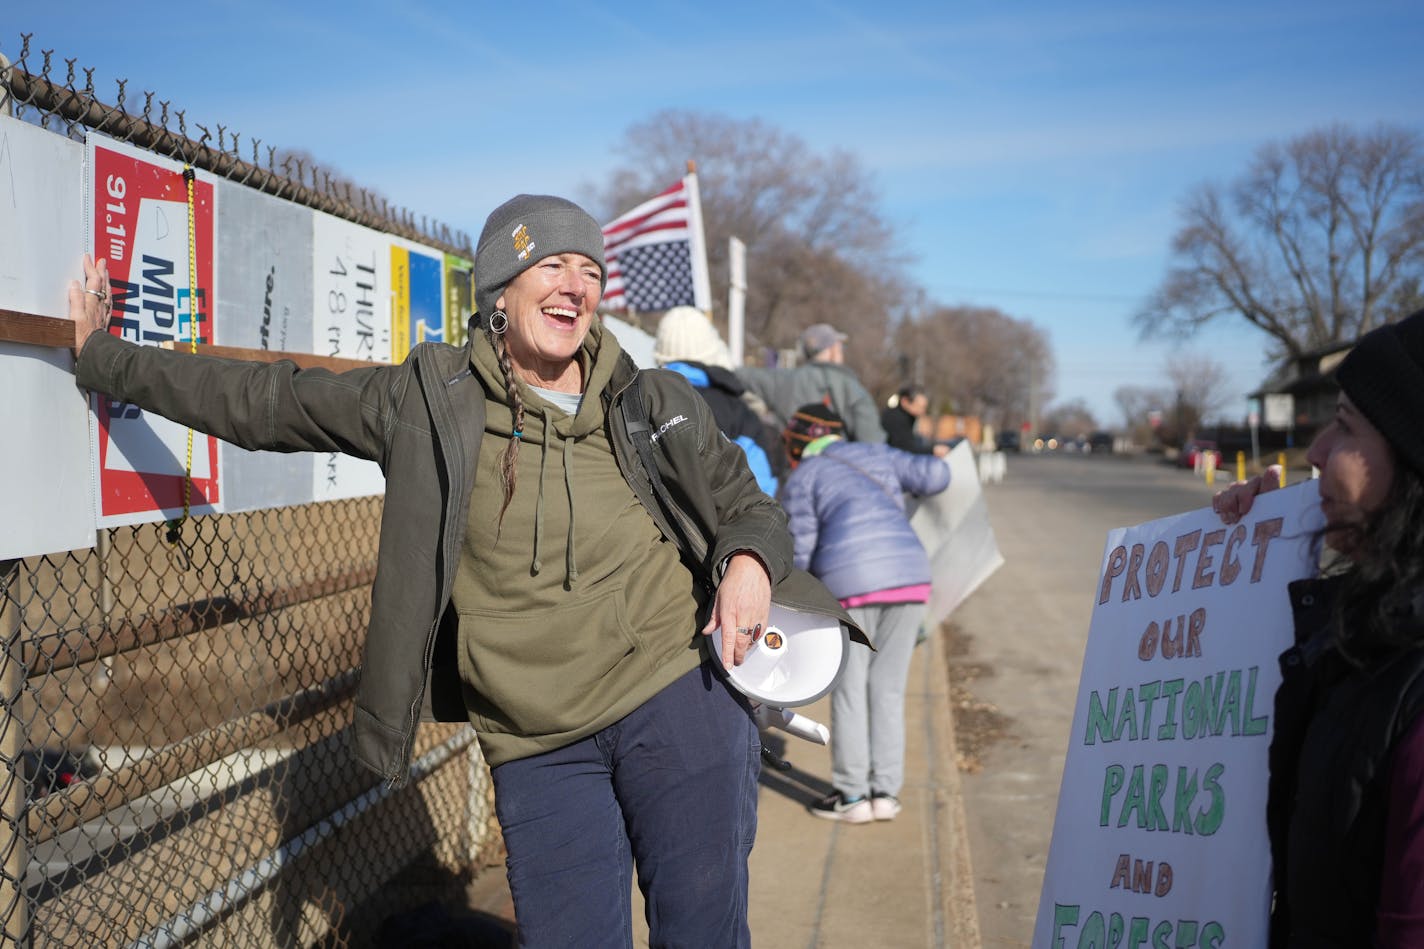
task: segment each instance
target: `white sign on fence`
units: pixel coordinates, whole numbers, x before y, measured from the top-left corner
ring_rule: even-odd
[[[95,537],[89,454],[89,413],[86,398],[73,382],[71,352],[66,350],[0,342],[0,441],[9,455],[0,472],[0,560],[93,546]],[[59,318],[67,314],[67,284],[82,275],[78,265],[84,249],[82,193],[83,145],[0,114],[0,179],[9,185],[0,198],[0,308]]]
[[[214,341],[219,345],[280,352],[309,351],[312,341],[312,232],[315,211],[228,181],[219,181],[218,269],[223,317],[216,323]],[[250,452],[225,442],[220,447],[221,466],[225,474],[223,512],[230,513],[268,507],[308,503],[314,499],[313,472],[317,459],[312,453]]]
[[[389,363],[392,355],[391,283],[390,279],[391,241],[385,235],[318,211],[315,216],[313,243],[315,263],[313,279],[313,354]],[[336,453],[318,455],[312,486],[317,501],[332,500],[384,493],[384,476],[376,463]]]
[[[1100,574],[1033,943],[1045,947],[1155,946],[1266,946],[1270,887],[1270,862],[1265,822],[1267,752],[1272,731],[1273,696],[1280,681],[1277,658],[1293,640],[1287,582],[1313,574],[1310,536],[1320,521],[1316,481],[1259,496],[1248,519],[1227,528],[1209,508],[1109,533]]]

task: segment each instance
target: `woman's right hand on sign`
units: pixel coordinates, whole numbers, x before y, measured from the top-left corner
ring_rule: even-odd
[[[1251,510],[1256,495],[1280,488],[1282,474],[1280,466],[1271,465],[1261,474],[1245,480],[1236,482],[1214,496],[1212,502],[1212,507],[1226,525],[1235,524]]]
[[[101,258],[97,262],[88,253],[83,258],[84,282],[71,281],[68,290],[68,315],[75,325],[74,351],[77,358],[88,338],[96,332],[106,331],[111,313],[110,285],[106,260]]]

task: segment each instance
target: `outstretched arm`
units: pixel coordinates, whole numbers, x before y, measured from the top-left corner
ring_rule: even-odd
[[[387,431],[392,425],[391,403],[393,390],[403,381],[406,368],[375,365],[338,373],[318,368],[301,370],[289,360],[267,363],[194,355],[131,343],[109,334],[110,302],[106,262],[85,256],[85,281],[71,283],[68,292],[69,314],[75,325],[75,376],[80,385],[245,448],[287,451],[337,451],[378,462],[384,457]]]

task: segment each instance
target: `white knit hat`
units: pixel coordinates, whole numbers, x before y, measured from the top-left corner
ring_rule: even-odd
[[[654,349],[654,358],[660,366],[672,362],[683,360],[731,369],[732,364],[729,350],[706,315],[692,306],[677,306],[668,310],[659,322]]]

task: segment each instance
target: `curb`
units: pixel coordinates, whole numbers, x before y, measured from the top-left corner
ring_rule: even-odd
[[[982,941],[979,925],[965,807],[958,768],[953,711],[942,625],[926,644],[933,647],[925,668],[925,692],[933,697],[927,723],[927,747],[935,759],[932,765],[938,836],[932,856],[941,903],[936,912],[941,944],[959,949],[980,949]]]

